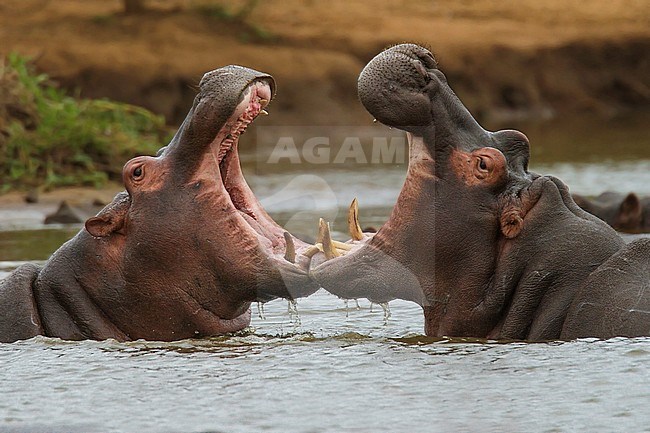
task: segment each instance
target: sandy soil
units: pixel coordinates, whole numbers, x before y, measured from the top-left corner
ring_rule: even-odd
[[[194,95],[193,86],[204,72],[227,63],[241,63],[273,74],[279,82],[279,95],[272,108],[276,114],[269,124],[351,124],[368,121],[356,98],[356,77],[366,62],[386,45],[413,40],[431,46],[459,96],[479,118],[541,117],[587,110],[610,116],[626,110],[650,107],[650,2],[643,0],[509,0],[364,1],[336,0],[269,0],[260,2],[243,24],[218,20],[196,10],[202,4],[223,4],[229,11],[238,11],[243,1],[146,0],[150,11],[141,15],[124,16],[119,0],[4,0],[0,6],[0,54],[13,50],[36,56],[38,66],[86,96],[105,96],[146,106],[163,114],[176,123],[183,118]],[[273,37],[245,42],[246,29],[262,29]]]

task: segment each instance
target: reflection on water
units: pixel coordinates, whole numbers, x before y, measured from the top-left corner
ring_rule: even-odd
[[[173,342],[67,342],[41,337],[13,344],[0,344],[0,431],[94,432],[117,431],[196,432],[219,431],[237,432],[446,431],[643,431],[650,425],[650,338],[575,341],[534,344],[427,338],[422,335],[423,319],[419,306],[401,301],[390,302],[392,316],[385,321],[383,309],[364,300],[346,303],[321,291],[297,302],[297,312],[281,299],[267,303],[263,321],[254,309],[252,328],[240,334],[210,339]],[[360,200],[362,225],[380,225],[388,215],[404,180],[404,164],[267,164],[260,149],[242,147],[246,177],[273,217],[293,232],[308,238],[315,236],[318,216],[335,221],[336,237],[345,238],[345,208],[356,195]],[[607,189],[650,194],[650,145],[645,127],[628,120],[592,129],[576,121],[568,130],[561,127],[520,127],[532,139],[532,170],[556,174],[578,192],[595,194]],[[79,228],[46,230],[36,227],[29,231],[0,231],[0,279],[24,260],[42,260]]]
[[[588,117],[579,117],[561,118],[548,122],[533,122],[515,123],[511,125],[496,125],[501,128],[509,127],[521,130],[527,135],[531,144],[531,163],[536,164],[573,163],[593,163],[600,164],[613,161],[627,161],[646,160],[650,159],[650,135],[647,130],[650,123],[650,112],[640,112],[624,117],[619,117],[607,119]]]
[[[4,261],[45,260],[66,241],[72,237],[78,232],[79,227],[66,227],[64,228],[56,228],[24,230],[0,231],[0,262]]]
[[[570,192],[585,195],[596,196],[605,191],[632,192],[642,195],[650,195],[650,154],[646,160],[615,161],[608,161],[600,163],[564,163],[536,164],[531,166],[531,170],[540,173],[553,175],[563,180],[570,188]]]

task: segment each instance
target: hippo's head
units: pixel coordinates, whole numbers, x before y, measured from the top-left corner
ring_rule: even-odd
[[[311,273],[326,290],[342,297],[366,297],[379,302],[398,297],[420,303],[425,309],[428,333],[436,335],[482,335],[481,329],[467,329],[466,323],[472,315],[484,314],[479,306],[484,299],[497,263],[500,245],[505,240],[515,238],[522,228],[525,210],[521,200],[521,192],[530,185],[535,175],[528,173],[529,145],[526,135],[514,130],[488,132],[480,126],[452,91],[430,52],[417,45],[405,44],[392,47],[372,59],[360,75],[358,84],[360,101],[377,120],[389,126],[407,131],[410,155],[407,177],[391,217],[377,234],[361,233],[356,218],[356,204],[351,208],[350,226],[353,239],[349,248],[329,254],[330,260],[315,256]],[[479,320],[477,326],[493,326],[493,321]]]
[[[446,77],[438,67],[433,55],[426,49],[414,44],[401,44],[386,50],[371,60],[361,73],[358,82],[359,97],[366,109],[379,121],[387,125],[410,132],[414,136],[423,138],[428,151],[441,163],[436,167],[444,172],[451,152],[470,153],[478,149],[490,147],[496,149],[506,157],[511,175],[526,176],[529,153],[529,145],[527,137],[519,131],[509,130],[490,132],[483,129],[464,106],[449,86]]]
[[[519,222],[511,219],[513,208],[507,205],[537,176],[528,173],[528,163],[530,155],[529,142],[524,134],[515,130],[487,131],[480,126],[448,85],[446,78],[429,50],[414,44],[401,44],[386,50],[374,58],[361,72],[358,83],[359,97],[366,109],[379,121],[389,126],[405,130],[410,144],[412,169],[417,169],[417,160],[433,160],[434,166],[431,175],[438,179],[438,188],[447,188],[456,195],[454,207],[459,214],[467,214],[471,209],[463,209],[463,204],[480,203],[481,208],[498,209],[501,228],[506,236],[513,237],[521,227]],[[473,200],[460,200],[467,195],[473,196]],[[496,199],[498,204],[491,206],[486,205]],[[449,214],[448,210],[439,213]]]
[[[132,159],[124,165],[123,178],[127,190],[95,217],[86,221],[86,229],[102,252],[107,270],[102,277],[111,288],[95,295],[101,301],[110,292],[113,305],[106,308],[116,315],[111,321],[129,330],[128,334],[148,338],[168,339],[219,333],[218,326],[209,326],[207,318],[232,319],[245,314],[251,301],[265,301],[278,297],[293,298],[313,293],[318,287],[309,279],[306,269],[308,259],[299,254],[308,246],[286,232],[269,217],[251,191],[242,175],[237,148],[240,135],[274,97],[275,85],[272,76],[239,66],[229,66],[205,74],[200,83],[200,90],[188,115],[172,141],[154,157],[145,156]],[[92,290],[101,284],[84,284]],[[156,329],[149,329],[157,322]]]

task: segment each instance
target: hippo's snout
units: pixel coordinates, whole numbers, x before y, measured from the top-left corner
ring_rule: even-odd
[[[415,128],[428,125],[431,121],[431,111],[430,94],[438,87],[442,74],[438,71],[436,61],[429,50],[414,44],[401,44],[388,49],[378,55],[368,63],[361,73],[358,82],[359,97],[364,107],[382,123],[402,129],[411,131]]]

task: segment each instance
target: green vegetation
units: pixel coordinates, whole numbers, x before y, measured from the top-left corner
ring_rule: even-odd
[[[27,59],[17,54],[10,54],[6,59],[0,59],[0,193],[15,189],[77,185],[101,186],[108,180],[119,180],[124,162],[137,155],[153,154],[169,139],[170,131],[165,125],[164,118],[139,107],[103,99],[95,100],[74,98],[58,87],[44,74],[37,74],[32,63]]]

